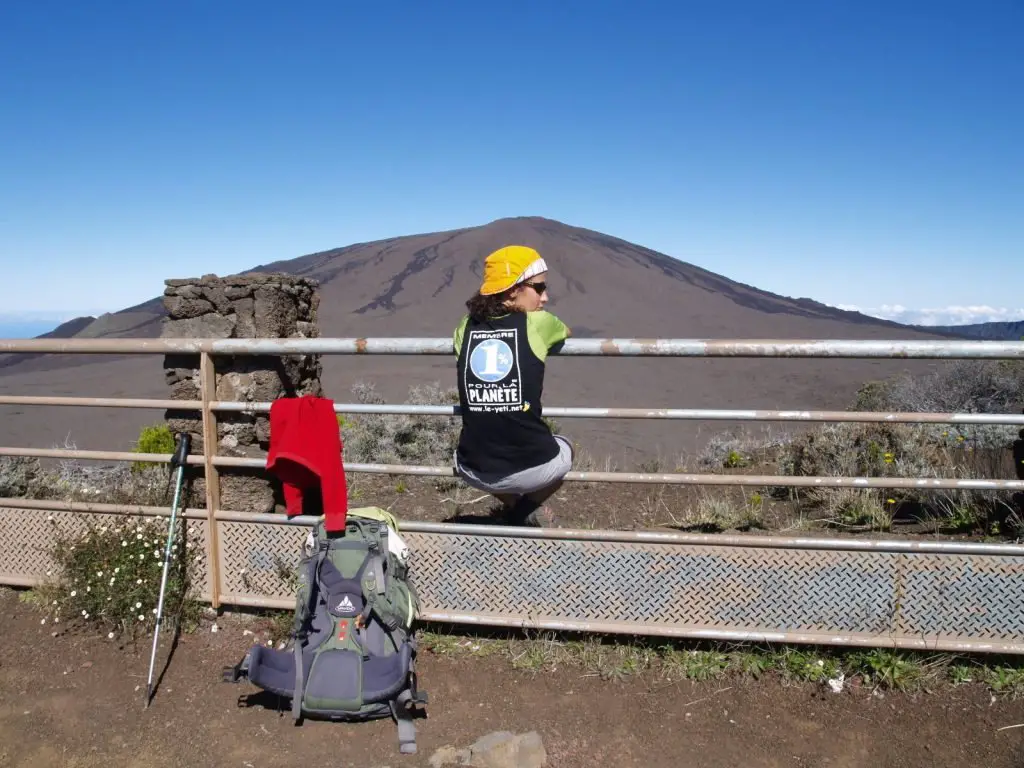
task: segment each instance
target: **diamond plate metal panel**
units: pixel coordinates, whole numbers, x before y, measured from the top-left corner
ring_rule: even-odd
[[[1018,640],[1024,636],[1024,604],[1021,599],[1024,582],[1021,558],[981,556],[939,556],[918,554],[901,556],[903,569],[898,584],[901,593],[898,630],[901,634],[912,635],[942,634],[986,641]]]
[[[708,543],[606,541],[444,532],[405,531],[402,535],[413,551],[412,572],[425,618],[453,622],[619,632],[634,634],[914,647],[1024,653],[1024,556],[900,551],[851,551],[791,546],[777,542],[769,546]],[[221,593],[240,604],[291,607],[295,595],[289,574],[297,565],[308,526],[263,522],[220,521]],[[0,508],[0,582],[29,584],[52,566],[46,553],[53,525],[83,525],[84,513]],[[205,600],[209,598],[205,521],[190,520],[203,578]]]
[[[52,538],[56,529],[69,533],[84,529],[88,520],[99,525],[123,519],[125,515],[87,513],[61,510],[47,510],[0,507],[0,582],[24,584],[44,578],[54,565],[49,555]],[[193,546],[196,557],[196,580],[200,599],[208,600],[210,595],[209,574],[207,559],[206,521],[188,519],[185,523],[189,542]]]
[[[721,636],[753,634],[775,639],[843,641],[876,638],[884,644],[961,643],[982,649],[996,641],[1004,652],[1013,643],[1024,653],[1024,615],[1019,596],[1024,593],[1024,558],[946,554],[897,553],[510,538],[494,536],[409,533],[405,536],[414,552],[412,570],[425,612],[467,621],[515,623],[622,631],[630,626],[637,633]]]
[[[294,571],[298,564],[303,542],[310,531],[309,527],[254,523],[218,522],[221,559],[221,593],[226,594],[238,594],[256,597],[275,597],[293,600],[295,595],[294,586],[281,577],[283,572]]]

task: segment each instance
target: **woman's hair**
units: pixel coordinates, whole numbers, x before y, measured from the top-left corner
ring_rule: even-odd
[[[469,315],[474,321],[483,322],[509,313],[516,310],[505,305],[509,298],[510,290],[501,293],[489,295],[476,294],[467,301],[466,305]]]

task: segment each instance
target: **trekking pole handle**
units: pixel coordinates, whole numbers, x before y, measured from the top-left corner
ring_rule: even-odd
[[[171,462],[171,467],[183,467],[186,465],[191,443],[191,434],[187,432],[183,432],[178,435],[178,444],[175,452],[172,457]]]

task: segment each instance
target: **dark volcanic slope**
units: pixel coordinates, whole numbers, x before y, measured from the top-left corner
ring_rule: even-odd
[[[551,265],[552,309],[566,316],[578,328],[586,328],[591,335],[642,336],[773,335],[774,329],[757,330],[762,321],[779,328],[805,329],[805,334],[815,336],[813,321],[829,320],[856,336],[865,328],[888,329],[895,339],[909,333],[904,326],[837,309],[806,299],[791,299],[738,283],[712,272],[610,236],[540,218],[503,219],[481,227],[360,244],[258,267],[258,271],[281,271],[313,277],[323,281],[321,319],[324,330],[346,328],[345,333],[384,332],[410,333],[409,323],[415,323],[415,334],[448,333],[461,304],[479,285],[483,260],[490,251],[510,242],[536,247]],[[736,314],[761,318],[757,324],[744,325]]]
[[[948,333],[964,339],[1007,341],[1018,341],[1024,339],[1024,321],[1007,321],[1005,322],[992,322],[955,326],[945,326],[931,327],[930,329],[937,332]]]
[[[572,325],[577,336],[724,338],[932,338],[936,335],[800,299],[771,294],[614,237],[540,218],[502,219],[484,226],[366,243],[259,266],[254,271],[277,271],[313,277],[321,281],[320,327],[323,336],[449,336],[464,307],[463,302],[479,285],[483,259],[493,249],[511,243],[535,246],[550,263],[551,309]],[[834,360],[599,359],[562,358],[551,361],[546,402],[551,405],[771,408],[845,407],[862,381],[902,370],[908,363]],[[50,355],[0,369],[0,391],[166,396],[159,356],[124,359],[99,358],[71,367]],[[70,434],[80,445],[112,447],[111,440],[123,442],[137,434],[138,426],[160,414],[105,411],[90,416],[81,409],[6,409],[3,443],[48,445]],[[701,432],[706,436],[724,424],[669,423],[567,420],[562,427],[593,449],[632,462],[638,454],[660,453],[669,462]],[[326,358],[324,384],[330,397],[350,400],[349,386],[358,379],[374,379],[389,398],[402,399],[410,384],[435,381],[454,386],[453,362],[445,358]],[[83,330],[82,335],[158,335],[161,310],[158,300],[104,317]]]

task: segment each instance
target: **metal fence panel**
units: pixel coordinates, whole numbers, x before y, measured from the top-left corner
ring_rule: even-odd
[[[55,532],[59,530],[66,534],[84,530],[87,523],[102,525],[124,518],[124,514],[105,514],[85,513],[63,509],[53,509],[0,506],[0,583],[25,586],[31,586],[44,580],[55,565],[50,553],[54,544]],[[187,518],[179,523],[186,525],[187,539],[196,553],[196,585],[199,599],[209,602],[211,594],[207,553],[206,521]]]
[[[523,536],[493,533],[485,526],[453,526],[451,531],[424,523],[402,533],[413,552],[412,571],[425,619],[449,623],[714,639],[892,647],[1024,654],[1024,614],[1019,605],[1024,588],[1024,547],[1001,546],[994,555],[971,552],[900,551],[899,542],[889,549],[836,549],[823,541],[782,539],[752,546],[733,537],[707,543],[571,538],[560,532],[531,531]],[[227,604],[293,608],[295,590],[287,574],[296,564],[309,526],[290,522],[256,522],[239,513],[223,513],[230,519],[219,519],[220,598]],[[0,509],[0,583],[31,584],[41,579],[52,565],[47,554],[54,525],[82,525],[82,512],[6,507]],[[205,520],[189,520],[200,568],[203,600],[209,600]]]

